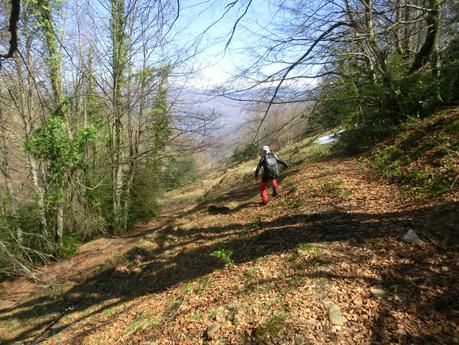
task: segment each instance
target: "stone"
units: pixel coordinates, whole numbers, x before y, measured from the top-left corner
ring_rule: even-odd
[[[330,323],[336,326],[340,326],[344,325],[347,321],[342,314],[342,313],[339,306],[335,304],[326,304],[326,308],[328,306],[327,310]]]
[[[449,270],[450,269],[446,266],[442,266],[441,269],[443,272],[448,272]]]
[[[206,334],[208,338],[212,338],[213,335],[221,328],[221,324],[217,323],[214,323],[208,327],[206,331]]]
[[[423,242],[418,236],[411,228],[403,237],[402,239],[406,242],[417,245],[422,245],[423,243]]]
[[[383,289],[375,287],[371,287],[370,290],[371,293],[374,297],[383,298],[386,296],[386,292]]]

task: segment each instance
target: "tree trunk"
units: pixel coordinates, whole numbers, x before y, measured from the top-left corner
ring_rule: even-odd
[[[56,113],[60,116],[65,117],[65,111],[63,102],[61,64],[61,56],[58,47],[58,41],[56,35],[56,29],[53,21],[51,4],[49,0],[39,0],[37,3],[40,14],[40,23],[46,39],[46,46],[48,50],[48,62],[49,76],[53,91],[55,104],[57,108]],[[56,223],[57,227],[55,233],[55,238],[57,246],[61,244],[64,230],[64,210],[63,206],[64,200],[57,200],[56,211]],[[52,187],[58,189],[65,189],[68,187],[59,184]],[[67,135],[71,138],[70,125]],[[59,193],[62,191],[56,191]]]
[[[55,237],[55,243],[59,245],[62,244],[63,235],[64,223],[64,209],[63,202],[58,203],[57,212],[57,217],[56,222],[57,220],[57,225]]]
[[[427,15],[426,20],[427,33],[423,44],[416,55],[412,65],[409,73],[413,73],[418,70],[425,65],[438,45],[438,38],[440,25],[441,7],[441,0],[430,0],[430,11]]]
[[[122,91],[125,84],[126,56],[126,40],[125,27],[124,0],[111,0],[111,16],[112,54],[112,71],[113,85],[112,102],[113,106],[112,117],[112,126],[113,128],[111,141],[112,145],[112,159],[113,207],[113,225],[115,233],[119,233],[123,231],[123,213],[121,200],[123,191],[123,181],[124,149],[122,125],[123,110]]]
[[[23,230],[19,227],[17,222],[18,218],[18,205],[14,188],[10,172],[9,163],[10,155],[9,142],[6,129],[6,124],[5,120],[3,116],[3,111],[4,110],[0,109],[0,136],[2,146],[1,147],[2,159],[0,163],[0,170],[4,178],[7,195],[9,202],[12,216],[14,216],[16,229],[15,230],[15,237],[17,242],[21,244],[23,240]]]
[[[37,100],[33,98],[32,87],[32,77],[29,72],[26,74],[26,78],[23,78],[22,67],[22,62],[16,54],[15,59],[16,73],[19,86],[17,92],[19,96],[19,101],[16,101],[12,93],[10,92],[11,97],[22,120],[25,137],[26,142],[32,133],[33,129],[31,123],[32,123],[33,103]],[[49,234],[44,190],[40,183],[38,168],[36,162],[30,154],[27,154],[27,161],[32,179],[34,193],[36,194],[40,220],[41,230],[44,237],[48,239]],[[25,35],[26,47],[27,52],[25,64],[30,63],[30,41],[28,35]],[[27,85],[24,85],[24,80],[27,80]],[[29,90],[25,95],[24,90]]]

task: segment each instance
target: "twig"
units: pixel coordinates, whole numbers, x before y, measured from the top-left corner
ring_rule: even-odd
[[[39,334],[29,341],[26,342],[26,344],[34,344],[38,343],[43,336],[62,318],[65,314],[74,309],[73,307],[67,307]]]
[[[184,304],[186,300],[186,295],[184,295],[180,304],[177,309],[176,309],[172,315],[168,316],[165,317],[162,328],[163,330],[166,329],[167,331],[167,324],[168,322],[173,320],[176,316]],[[172,340],[175,345],[175,342],[172,338]]]

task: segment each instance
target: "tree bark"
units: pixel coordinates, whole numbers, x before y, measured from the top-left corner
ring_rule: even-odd
[[[9,201],[10,207],[10,212],[15,220],[15,238],[18,243],[22,245],[23,239],[23,230],[19,227],[17,222],[18,218],[18,205],[15,191],[10,171],[9,162],[11,154],[9,147],[9,142],[7,133],[6,128],[6,123],[5,119],[3,115],[3,109],[0,108],[0,136],[2,146],[1,147],[2,158],[0,164],[0,170],[4,178],[7,195]]]
[[[126,40],[125,27],[124,0],[111,0],[111,24],[112,46],[112,77],[113,81],[112,102],[112,135],[111,144],[112,166],[113,200],[112,204],[113,222],[113,226],[115,233],[119,233],[123,231],[123,219],[122,201],[124,173],[123,167],[124,161],[124,145],[122,125],[123,110],[122,91],[125,84],[126,56]]]
[[[412,65],[410,69],[410,74],[415,72],[424,66],[428,61],[435,49],[437,45],[440,25],[441,7],[441,0],[430,0],[429,3],[431,11],[428,12],[426,17],[427,33],[423,44],[419,50],[415,57]]]

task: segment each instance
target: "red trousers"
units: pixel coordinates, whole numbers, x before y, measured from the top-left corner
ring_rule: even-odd
[[[267,193],[266,188],[269,184],[271,184],[273,188],[273,195],[276,195],[278,191],[278,183],[276,179],[270,179],[266,182],[262,181],[260,183],[259,189],[262,202],[265,203],[268,201],[268,197]]]

